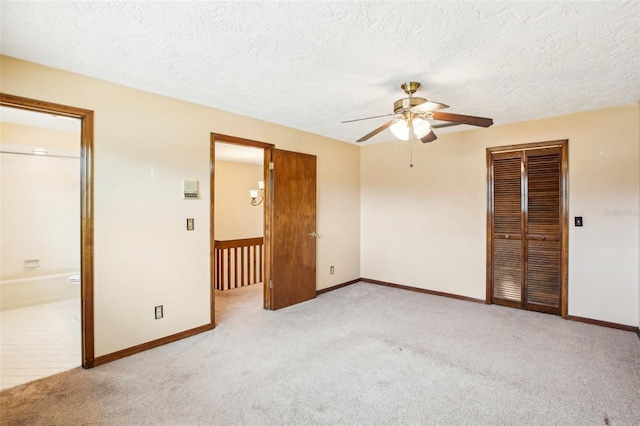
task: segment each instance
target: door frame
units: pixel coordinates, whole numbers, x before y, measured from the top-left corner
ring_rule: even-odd
[[[94,260],[94,219],[93,202],[94,198],[93,185],[93,152],[94,130],[94,114],[92,110],[84,109],[2,93],[0,93],[0,105],[20,109],[76,118],[81,120],[80,188],[81,208],[81,332],[82,368],[92,368],[94,364]]]
[[[561,224],[561,263],[560,316],[566,320],[568,316],[568,251],[569,217],[568,205],[569,189],[568,157],[569,153],[568,139],[493,147],[486,148],[487,180],[487,226],[486,250],[487,254],[486,265],[486,304],[493,304],[493,229],[493,193],[492,154],[519,151],[525,151],[546,148],[559,147],[561,151],[561,183],[560,190],[562,194],[562,201],[560,206]]]
[[[269,165],[271,164],[273,152],[275,148],[274,144],[217,133],[210,133],[210,140],[210,293],[211,325],[215,328],[215,276],[216,270],[214,250],[215,246],[214,221],[215,213],[215,143],[218,142],[255,148],[264,149],[263,172],[265,184],[264,188],[263,221],[264,268],[263,281],[263,308],[271,311],[271,289],[269,285],[271,278],[271,233],[273,190],[273,180],[271,176]]]

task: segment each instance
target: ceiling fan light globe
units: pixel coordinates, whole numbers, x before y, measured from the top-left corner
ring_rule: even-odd
[[[391,132],[399,139],[404,140],[409,140],[409,127],[407,123],[404,119],[396,119],[390,127]]]
[[[431,130],[430,124],[428,121],[418,117],[413,119],[412,122],[413,131],[417,138],[421,138],[428,134]]]

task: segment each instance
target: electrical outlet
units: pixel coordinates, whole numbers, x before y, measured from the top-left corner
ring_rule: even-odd
[[[330,269],[330,274],[334,274],[335,273],[335,269],[334,266],[331,266]]]
[[[159,305],[155,307],[155,320],[163,318],[163,305]]]

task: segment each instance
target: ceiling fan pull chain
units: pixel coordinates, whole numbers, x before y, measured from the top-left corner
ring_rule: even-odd
[[[410,168],[412,168],[414,167],[413,162],[413,152],[412,148],[413,148],[412,140],[410,140]]]

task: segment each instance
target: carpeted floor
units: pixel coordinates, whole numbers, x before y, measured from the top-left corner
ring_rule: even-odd
[[[640,341],[634,333],[567,321],[555,316],[455,300],[364,283],[358,283],[320,296],[315,300],[274,312],[262,310],[260,285],[226,292],[217,299],[219,308],[218,326],[215,330],[89,370],[76,369],[0,393],[0,422],[4,425],[135,425],[396,425],[640,425]]]

